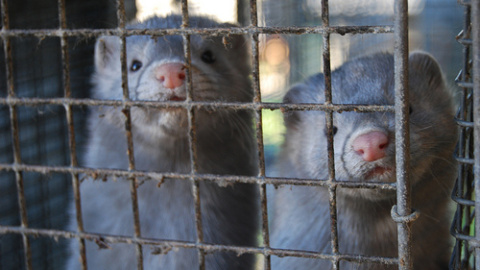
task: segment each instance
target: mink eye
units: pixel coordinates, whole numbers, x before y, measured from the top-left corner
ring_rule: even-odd
[[[338,130],[339,129],[335,126],[332,126],[333,136],[335,136]],[[327,137],[327,130],[325,127],[325,134]]]
[[[208,50],[205,50],[201,56],[202,61],[206,63],[211,64],[215,62],[216,60],[215,56],[212,51]]]
[[[143,65],[141,61],[135,60],[133,60],[131,65],[130,70],[134,72],[139,70]]]

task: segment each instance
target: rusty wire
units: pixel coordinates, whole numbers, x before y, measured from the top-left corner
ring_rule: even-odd
[[[187,108],[188,130],[189,130],[188,139],[190,162],[191,166],[190,171],[193,176],[198,172],[197,157],[197,152],[195,114],[193,107]],[[193,177],[188,178],[191,183],[194,206],[195,221],[196,243],[197,245],[201,245],[204,240],[201,211],[200,190],[199,181]],[[191,54],[190,33],[184,32],[186,33],[182,33],[184,54],[184,59],[187,66],[191,66]],[[192,74],[191,69],[185,69],[186,85],[186,102],[190,103],[193,99],[194,94],[193,91]],[[180,29],[188,29],[189,27],[188,0],[181,0],[182,18],[182,24]],[[197,249],[198,257],[199,270],[205,270],[205,253],[203,249]]]
[[[326,111],[325,115],[327,131],[328,173],[328,180],[329,204],[330,220],[331,240],[332,254],[337,255],[339,254],[338,232],[337,219],[336,196],[337,186],[333,184],[336,182],[335,171],[334,150],[333,127],[333,111]],[[324,75],[325,77],[324,83],[325,99],[325,104],[332,104],[331,70],[330,59],[330,34],[326,32],[323,36],[323,50],[322,55]],[[323,0],[321,13],[322,21],[322,25],[326,27],[330,26],[329,19],[329,12],[328,1]],[[335,270],[339,269],[339,262],[338,258],[334,256],[332,262],[333,269]]]
[[[196,249],[204,250],[206,252],[230,251],[235,252],[240,255],[246,253],[263,254],[281,256],[293,256],[309,258],[332,260],[341,260],[361,263],[366,262],[386,264],[398,264],[397,258],[391,258],[371,256],[351,255],[343,254],[339,255],[323,254],[317,252],[307,251],[302,251],[283,249],[276,249],[264,247],[242,247],[229,245],[205,244],[197,244],[192,242],[138,238],[133,239],[130,237],[90,233],[79,233],[63,231],[43,229],[38,229],[22,228],[10,226],[0,226],[0,233],[11,233],[28,235],[33,237],[70,238],[81,238],[92,241],[101,241],[106,244],[111,243],[122,243],[144,245],[152,246],[153,249],[156,246],[163,247],[167,246],[172,247]]]
[[[64,93],[65,98],[71,98],[70,75],[70,64],[68,49],[69,51],[68,41],[68,37],[64,35],[61,38],[62,74]],[[72,168],[78,166],[76,149],[74,125],[74,121],[72,109],[72,105],[68,104],[64,104],[66,114],[66,118],[68,126],[68,138],[70,154],[70,164]],[[83,219],[81,209],[79,173],[71,173],[73,194],[74,194],[75,216],[77,224],[77,230],[80,232],[84,232],[83,223]],[[66,29],[67,27],[65,4],[65,0],[58,0],[58,10],[60,26],[60,29]],[[86,254],[85,239],[79,238],[79,246],[80,258],[82,270],[86,270]]]
[[[411,185],[409,168],[410,164],[410,145],[409,114],[408,67],[408,55],[409,51],[408,42],[408,0],[397,0],[395,3],[395,30],[394,34],[395,38],[394,61],[395,99],[395,142],[397,194],[397,203],[392,209],[392,217],[397,224],[398,239],[399,270],[409,270],[413,268],[413,261],[411,251],[412,240],[411,223],[418,215],[412,212],[411,193],[412,189]]]
[[[259,167],[258,177],[263,180],[258,182],[261,209],[261,225],[262,245],[264,249],[264,259],[263,264],[264,270],[271,270],[271,256],[266,251],[270,245],[268,218],[267,195],[267,189],[265,179],[265,164],[263,139],[262,116],[262,108],[259,107],[254,110],[254,118],[258,152],[258,169]],[[252,68],[252,81],[254,95],[253,100],[253,104],[258,105],[262,103],[260,84],[259,55],[259,33],[251,33]],[[250,27],[258,27],[257,4],[256,0],[250,0]]]
[[[319,186],[327,186],[326,181],[329,179],[311,179],[289,178],[268,177],[248,176],[225,175],[203,174],[198,173],[194,174],[170,173],[152,172],[139,171],[131,170],[131,171],[116,169],[97,169],[77,167],[57,166],[27,165],[25,164],[4,164],[0,163],[0,171],[11,171],[34,172],[44,174],[58,173],[83,174],[96,180],[107,180],[109,176],[117,178],[141,178],[140,186],[145,181],[162,181],[166,178],[179,179],[187,180],[194,177],[196,180],[205,181],[209,180],[221,183],[252,183],[265,182],[266,184],[279,185]],[[396,183],[349,181],[342,179],[337,179],[332,185],[344,188],[364,188],[375,189],[396,190]]]
[[[93,38],[105,35],[119,36],[146,35],[154,37],[170,35],[203,35],[214,36],[237,35],[260,34],[293,34],[297,35],[304,34],[337,34],[341,35],[352,34],[370,34],[393,33],[393,26],[383,25],[385,26],[333,26],[325,27],[321,26],[309,27],[279,27],[253,26],[229,28],[184,28],[162,29],[69,29],[8,29],[4,27],[0,32],[0,37],[5,38],[16,37],[35,37],[42,39],[49,37],[60,37],[64,36],[71,37],[78,37]]]
[[[124,0],[116,0],[117,10],[118,30],[120,33],[120,50],[121,72],[121,84],[123,92],[123,97],[122,101],[129,101],[130,99],[128,84],[128,71],[126,57],[126,37],[125,33],[126,19]],[[125,118],[124,124],[127,144],[128,170],[130,171],[135,170],[134,148],[133,143],[133,139],[130,107],[124,103],[122,107],[122,113],[124,114]],[[130,191],[132,206],[134,233],[134,239],[141,237],[141,231],[139,211],[137,189],[139,182],[137,178],[130,178]],[[137,267],[138,270],[143,270],[143,252],[141,244],[135,244]]]
[[[280,109],[285,111],[292,110],[302,110],[329,111],[341,113],[345,111],[366,112],[394,112],[394,105],[342,104],[292,104],[270,103],[266,102],[256,103],[229,102],[207,101],[196,101],[182,102],[175,101],[171,102],[167,101],[130,100],[106,100],[86,99],[64,98],[24,98],[8,97],[6,98],[0,98],[0,105],[19,106],[32,106],[55,105],[63,106],[63,105],[86,106],[106,106],[121,107],[124,105],[129,107],[150,108],[184,108],[188,109],[195,108],[202,108],[211,109],[220,108],[243,109],[249,109],[253,110],[266,109],[275,110]]]
[[[13,72],[13,68],[12,49],[10,37],[2,37],[5,57],[6,73],[6,82],[8,94],[7,98],[11,98],[15,97],[15,92]],[[23,171],[15,170],[15,176],[18,200],[21,228],[28,228],[28,222],[24,186]],[[12,146],[15,165],[21,164],[20,145],[17,114],[17,108],[13,105],[9,105],[10,117],[10,122],[12,137]],[[28,270],[32,269],[31,248],[30,240],[27,235],[22,234],[23,245],[24,249],[24,256],[25,266]],[[8,5],[6,0],[1,0],[1,8],[2,12],[1,14],[3,23],[2,30],[3,31],[9,28]]]

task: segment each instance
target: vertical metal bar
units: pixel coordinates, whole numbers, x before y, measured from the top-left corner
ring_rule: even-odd
[[[255,128],[257,141],[258,157],[258,166],[259,170],[258,175],[261,180],[259,184],[260,205],[262,214],[262,244],[264,248],[270,248],[270,239],[268,227],[268,215],[267,196],[265,180],[265,154],[263,142],[262,111],[260,108],[255,111]],[[252,56],[252,75],[253,85],[252,85],[254,94],[253,98],[253,102],[258,104],[262,102],[262,96],[260,86],[260,81],[259,50],[258,33],[254,33],[251,38]],[[257,0],[250,0],[250,26],[254,27],[258,27],[258,19]],[[271,255],[264,253],[263,270],[271,270]]]
[[[70,97],[71,95],[70,80],[69,65],[68,42],[67,36],[62,34],[61,41],[61,45],[62,67],[62,74],[64,93],[64,97]],[[59,17],[60,29],[64,30],[67,28],[66,21],[65,4],[64,0],[58,0],[58,7]]]
[[[456,184],[456,192],[455,196],[462,198],[467,198],[470,193],[468,189],[470,175],[469,170],[470,164],[458,163],[458,176]],[[461,126],[459,134],[459,140],[457,145],[458,152],[458,156],[464,158],[471,158],[471,129]],[[461,267],[462,263],[462,257],[468,260],[469,256],[469,245],[468,241],[461,240],[457,238],[451,260],[451,267]],[[465,230],[463,223],[465,219],[466,227],[471,224],[469,212],[471,208],[470,206],[465,206],[461,203],[457,203],[456,212],[454,221],[456,230],[464,234]],[[471,114],[471,108],[472,104],[469,100],[470,90],[469,88],[463,87],[461,91],[462,97],[460,101],[461,103],[458,116],[461,120],[468,121],[472,121]],[[470,45],[463,44],[463,65],[460,80],[463,82],[467,82],[470,78],[470,68],[469,64],[470,54]],[[462,38],[466,38],[470,27],[470,6],[465,6],[464,23]]]
[[[397,214],[401,217],[407,217],[412,213],[411,204],[411,186],[409,174],[410,155],[409,128],[409,112],[408,77],[408,0],[395,0],[395,7],[394,31],[395,43],[394,59],[395,89],[395,134],[396,166],[397,188]],[[398,233],[398,245],[399,269],[407,270],[412,269],[411,246],[411,221],[407,220],[403,220],[397,223]]]
[[[325,80],[325,104],[332,104],[331,83],[331,78],[330,55],[330,33],[326,32],[323,36],[323,50],[322,54],[323,60],[323,65]],[[329,9],[328,0],[322,0],[322,5],[321,3],[322,9],[321,14],[323,27],[325,28],[329,27]]]
[[[252,81],[253,81],[252,85],[254,93],[253,102],[257,104],[262,102],[261,98],[259,66],[259,37],[257,33],[252,34],[251,44],[252,54]],[[259,176],[264,178],[265,174],[265,167],[263,145],[262,120],[262,113],[261,109],[257,109],[255,113],[256,131],[258,147],[259,171]],[[257,19],[256,0],[253,0],[251,8],[252,16],[252,20],[251,25],[256,28],[257,24]]]
[[[191,150],[190,154],[191,168],[191,173],[197,173],[198,168],[197,159],[197,153],[195,115],[194,111],[192,106],[188,106],[189,132],[189,145]],[[194,100],[194,95],[192,81],[192,68],[185,68],[186,80],[186,87],[187,89],[186,98],[187,104]],[[184,56],[187,67],[191,67],[191,49],[190,34],[184,34],[183,36]],[[182,0],[182,28],[189,28],[188,0]]]
[[[471,14],[472,22],[471,26],[472,48],[473,74],[473,89],[474,133],[474,172],[475,194],[475,236],[478,241],[480,238],[480,0],[471,0]],[[480,270],[480,247],[475,247],[475,263],[476,261],[475,269]]]
[[[6,82],[8,94],[8,98],[14,98],[15,94],[13,72],[13,62],[11,40],[7,37],[3,37],[3,46],[5,58]],[[21,159],[18,124],[17,113],[17,108],[13,105],[9,105],[12,138],[12,142],[14,161],[14,165],[21,165]],[[21,171],[15,169],[16,182],[18,201],[20,212],[21,228],[28,228],[28,221],[27,216],[26,201],[24,193],[24,186],[23,175]],[[24,249],[24,256],[25,266],[28,270],[32,269],[30,242],[26,234],[22,234],[23,245]],[[9,30],[8,4],[6,0],[2,0],[1,3],[3,26],[2,30]]]
[[[262,243],[264,248],[269,248],[270,246],[269,234],[268,213],[267,200],[266,185],[265,183],[261,183],[260,185],[259,183],[261,209],[262,217],[262,233],[263,243]],[[264,257],[264,270],[270,270],[271,268],[271,256],[267,254]]]
[[[70,77],[68,45],[68,39],[66,35],[61,36],[61,50],[62,62],[63,82],[64,94],[65,98],[70,98],[71,96]],[[72,105],[64,105],[66,112],[66,117],[68,128],[70,155],[70,167],[78,167],[75,138],[75,130],[72,109]],[[81,208],[81,204],[79,184],[79,175],[75,173],[71,173],[76,214],[77,228],[77,232],[84,232]],[[67,28],[66,19],[65,0],[58,0],[58,8],[60,27],[62,30]],[[79,243],[80,260],[82,269],[87,270],[85,239],[78,239]]]
[[[461,170],[465,172],[465,175],[459,181],[461,186],[460,191],[462,198],[466,198],[473,199],[474,191],[472,191],[474,179],[473,172],[473,165],[462,164]],[[464,234],[469,235],[470,227],[475,218],[470,215],[472,208],[471,206],[464,207],[464,206],[460,204],[460,215],[458,219],[459,227]],[[470,99],[473,97],[473,88],[463,88],[463,96],[462,103],[463,107],[464,119],[473,123],[473,100]],[[474,158],[475,141],[474,138],[473,129],[468,129],[462,128],[462,132],[466,135],[467,141],[463,143],[461,148],[467,149],[463,153],[468,158]],[[470,65],[471,45],[464,45],[464,63],[462,75],[463,82],[471,81],[472,66]],[[469,259],[475,251],[471,249],[469,241],[462,241],[459,243],[464,243],[464,246],[460,244],[458,258],[459,265],[468,264]],[[471,6],[464,3],[465,7],[464,36],[465,38],[470,37],[471,27]],[[461,223],[465,220],[464,224]],[[463,263],[462,260],[462,254],[463,256]],[[462,140],[464,139],[462,135]]]
[[[251,26],[256,27],[258,26],[258,19],[257,8],[257,4],[256,0],[250,0],[250,22]]]
[[[7,0],[1,0],[1,8],[2,26],[2,30],[7,30],[9,29],[9,25],[8,10]]]
[[[259,184],[259,191],[261,207],[262,234],[263,248],[270,248],[268,217],[266,186],[264,181],[265,177],[265,163],[264,152],[262,118],[262,110],[258,108],[255,112],[255,120],[258,156],[258,161],[259,171],[258,175],[261,180]],[[252,76],[254,96],[253,102],[257,104],[262,102],[260,85],[259,56],[259,33],[254,33],[251,38],[252,60]],[[257,0],[250,0],[250,27],[258,27]],[[268,254],[264,254],[264,270],[271,270],[271,256]]]
[[[240,24],[238,25],[244,26],[249,24],[248,11],[247,1],[245,0],[239,0],[235,1],[238,3],[236,4],[237,10],[237,22]]]
[[[188,118],[189,133],[188,140],[190,152],[190,162],[191,166],[190,171],[191,174],[196,174],[198,170],[197,159],[196,127],[195,116],[195,112],[193,106],[188,106],[187,114]],[[194,202],[195,221],[197,237],[196,242],[198,244],[202,244],[204,240],[201,210],[200,189],[200,185],[198,181],[192,177],[190,179],[192,187],[192,194]],[[185,69],[186,77],[186,90],[187,88],[186,102],[189,103],[194,100],[192,80],[191,57],[191,51],[190,34],[183,34],[184,57],[186,64],[189,68]],[[188,0],[181,0],[182,18],[182,23],[181,28],[189,28],[189,23]],[[198,261],[200,270],[205,270],[205,253],[203,249],[198,249]]]
[[[337,218],[336,197],[335,173],[334,152],[333,125],[333,111],[326,111],[325,114],[326,119],[327,137],[328,166],[329,178],[328,180],[329,184],[329,203],[331,238],[332,254],[338,256],[339,252]],[[324,84],[325,104],[332,104],[331,74],[330,55],[330,33],[325,33],[323,36],[323,49],[322,56],[323,62]],[[323,27],[329,27],[329,9],[328,0],[322,0],[322,21]],[[339,263],[338,258],[334,255],[332,262],[332,269],[339,269]]]
[[[128,74],[126,50],[126,37],[124,33],[126,22],[126,18],[124,0],[117,0],[117,9],[118,29],[121,33],[120,39],[121,47],[120,54],[122,79],[123,101],[129,101],[130,99],[128,84]],[[129,171],[135,170],[135,165],[134,150],[131,120],[131,108],[124,104],[122,111],[125,116],[125,128],[127,143],[127,152],[129,163]],[[130,190],[132,202],[132,207],[134,222],[134,234],[135,238],[141,237],[141,230],[139,213],[137,189],[139,185],[138,179],[136,177],[130,180]],[[139,270],[143,270],[143,252],[141,243],[136,245],[137,269]]]

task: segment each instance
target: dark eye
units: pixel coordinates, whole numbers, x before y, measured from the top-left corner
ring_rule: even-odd
[[[332,127],[333,135],[335,136],[338,130],[339,129],[335,126]],[[327,137],[327,129],[325,129],[325,134]]]
[[[413,111],[412,106],[409,106],[409,114],[411,115]]]
[[[201,56],[202,61],[206,63],[211,64],[215,62],[216,60],[215,56],[212,51],[208,50],[205,50]]]
[[[131,65],[130,70],[134,72],[139,70],[142,66],[143,65],[141,61],[135,60],[133,60]]]

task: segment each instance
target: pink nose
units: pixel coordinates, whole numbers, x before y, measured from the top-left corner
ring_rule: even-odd
[[[387,135],[385,133],[378,131],[374,131],[361,135],[354,139],[352,146],[355,152],[361,156],[364,160],[369,162],[377,160],[382,158],[385,156],[385,152],[389,142]]]
[[[183,85],[185,78],[184,65],[180,63],[167,63],[158,67],[155,71],[155,75],[156,79],[162,83],[165,88],[173,89]]]

